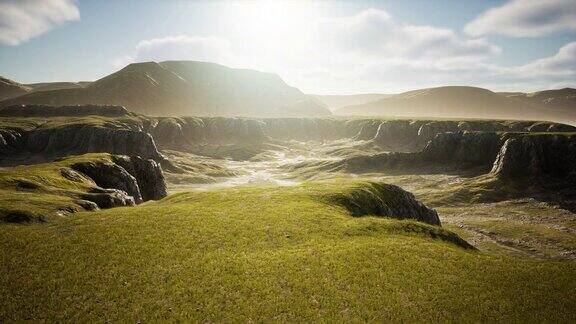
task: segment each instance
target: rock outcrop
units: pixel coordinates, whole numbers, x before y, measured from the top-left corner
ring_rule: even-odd
[[[46,155],[76,155],[95,152],[105,152],[114,154],[137,155],[147,159],[152,159],[163,162],[164,158],[157,149],[154,141],[151,135],[146,132],[128,129],[119,129],[87,124],[71,124],[73,125],[51,128],[41,128],[22,134],[23,144],[24,149],[34,153],[40,152]]]
[[[406,121],[400,120],[398,121],[385,121],[380,124],[374,137],[373,140],[376,144],[382,147],[386,150],[396,152],[417,150],[418,145],[421,141],[418,136],[418,132],[421,123],[418,121]]]
[[[12,152],[21,150],[22,139],[22,135],[20,131],[9,129],[0,129],[0,154],[6,155]]]
[[[535,178],[548,177],[559,178],[572,183],[576,183],[576,136],[544,134],[542,135],[526,135],[507,139],[501,148],[495,161],[491,172],[503,178],[511,179],[514,178]]]
[[[71,166],[73,169],[87,176],[94,181],[97,186],[104,189],[112,189],[119,190],[131,197],[134,203],[138,204],[143,202],[142,196],[136,178],[119,165],[113,163],[103,162],[87,162],[85,163],[79,163]],[[84,199],[90,200],[87,195]],[[106,193],[100,191],[96,193]],[[116,190],[115,193],[119,193]]]
[[[187,117],[183,118],[160,118],[157,125],[152,130],[153,137],[161,147],[172,149],[188,149],[195,146],[208,144],[221,145],[243,143],[255,143],[262,142],[268,139],[263,129],[263,124],[259,119],[237,118],[200,118]]]
[[[500,136],[496,133],[484,132],[456,132],[452,133],[439,133],[429,142],[419,155],[423,161],[436,163],[457,164],[462,168],[471,167],[488,166],[492,164],[497,155],[502,143]]]
[[[90,192],[82,195],[82,199],[94,202],[101,208],[109,208],[119,206],[126,206],[139,204],[145,201],[161,199],[167,195],[166,185],[162,170],[159,164],[152,160],[148,160],[135,156],[113,156],[113,162],[98,161],[78,163],[71,166],[72,169],[92,179],[97,186]],[[69,178],[70,175],[62,175]]]
[[[440,221],[436,211],[427,207],[415,198],[413,194],[395,185],[371,182],[361,184],[356,188],[336,194],[332,194],[328,196],[328,200],[333,203],[343,206],[354,216],[382,216],[400,219],[411,219],[435,225],[440,225]]]
[[[146,159],[136,156],[129,157],[127,156],[115,156],[113,159],[115,163],[123,168],[136,179],[143,201],[153,200],[157,200],[167,196],[167,189],[165,179],[160,165],[155,161],[151,159]]]
[[[404,172],[439,172],[474,169],[489,170],[500,149],[502,141],[499,135],[495,133],[471,132],[438,133],[420,152],[396,152],[352,157],[336,163],[342,164],[347,171],[359,173],[377,171]]]

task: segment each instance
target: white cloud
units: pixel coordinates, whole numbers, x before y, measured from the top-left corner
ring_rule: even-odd
[[[373,57],[400,57],[406,59],[427,60],[480,59],[496,55],[501,51],[498,47],[480,39],[464,39],[458,36],[451,30],[429,26],[405,25],[395,22],[389,14],[382,10],[371,9],[350,17],[324,19],[319,25],[320,44],[335,46],[337,50]]]
[[[570,76],[576,81],[576,42],[572,42],[565,45],[559,49],[558,53],[551,57],[540,59],[525,65],[520,70],[530,73],[534,73],[559,76]]]
[[[246,42],[245,38],[227,39],[208,37],[174,36],[142,41],[136,45],[133,53],[118,59],[117,67],[136,61],[159,61],[171,59],[209,61],[235,67],[249,68],[276,73],[290,84],[310,93],[398,92],[417,88],[447,85],[468,85],[485,87],[496,90],[535,90],[560,86],[576,86],[576,42],[565,45],[555,55],[520,66],[506,67],[490,63],[490,59],[499,54],[501,50],[485,40],[460,36],[448,29],[426,26],[405,25],[396,22],[383,10],[368,10],[352,16],[336,18],[324,18],[309,22],[309,33],[297,41],[285,43],[282,38],[270,38],[264,49],[261,42]]]
[[[499,7],[493,8],[484,13],[465,26],[465,32],[474,36],[481,36],[491,34],[497,34],[515,37],[531,37],[542,36],[565,30],[576,30],[576,0],[512,0]]]
[[[80,19],[80,14],[77,6],[74,0],[0,0],[0,43],[11,45],[18,45],[32,38],[47,32],[54,28],[67,22]]]
[[[156,61],[175,60],[190,60],[214,62],[224,64],[232,64],[234,59],[231,51],[229,42],[225,39],[214,37],[192,37],[183,35],[179,35],[140,41],[136,46],[133,54],[118,58],[112,62],[115,66],[120,67],[132,62]]]

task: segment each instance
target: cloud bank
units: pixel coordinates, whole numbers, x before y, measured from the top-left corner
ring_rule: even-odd
[[[211,37],[173,36],[141,41],[123,62],[158,61],[174,59],[208,61],[235,67],[249,68],[277,73],[290,84],[308,92],[331,93],[398,92],[417,88],[447,85],[468,85],[485,87],[497,90],[534,90],[553,87],[574,86],[576,82],[576,42],[565,44],[555,55],[517,66],[500,66],[489,62],[501,53],[501,49],[483,38],[461,36],[449,29],[423,25],[409,25],[396,22],[386,11],[371,9],[350,16],[318,19],[307,26],[309,33],[298,42],[285,43],[281,38],[267,40],[268,50],[263,50],[261,43]]]
[[[67,22],[81,19],[78,8],[74,0],[0,0],[0,43],[8,45],[18,45],[44,33]]]
[[[318,33],[319,43],[333,47],[338,50],[350,53],[356,53],[370,57],[396,57],[413,60],[427,60],[478,59],[500,54],[500,49],[496,46],[490,44],[483,40],[477,40],[463,39],[457,36],[452,30],[430,26],[412,25],[403,25],[395,22],[389,14],[383,10],[369,9],[354,16],[339,18],[332,18],[320,20]]]
[[[576,0],[513,0],[499,7],[493,8],[484,13],[465,26],[465,32],[473,36],[482,36],[490,34],[497,34],[515,37],[533,37],[549,35],[553,33],[568,30],[576,30]]]

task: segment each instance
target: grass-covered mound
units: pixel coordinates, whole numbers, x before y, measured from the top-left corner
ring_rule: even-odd
[[[575,321],[576,264],[568,262],[538,262],[524,259],[488,256],[445,240],[450,234],[439,227],[417,222],[372,216],[354,217],[344,206],[329,203],[326,197],[358,188],[359,183],[335,182],[314,182],[292,187],[253,187],[181,193],[131,208],[117,208],[73,215],[48,224],[0,224],[0,320],[135,321],[189,320],[194,321],[403,321]]]
[[[79,156],[72,156],[49,163],[30,165],[23,165],[11,168],[0,169],[0,222],[15,222],[44,221],[59,215],[87,210],[139,204],[144,201],[166,197],[166,185],[161,169],[156,162],[135,157],[91,153]]]
[[[93,181],[81,175],[73,178],[65,176],[74,164],[85,163],[112,163],[112,157],[108,154],[87,154],[80,156],[76,156],[49,163],[33,165],[24,165],[0,170],[0,221],[17,222],[22,222],[38,220],[46,220],[56,215],[83,210],[82,206],[78,205],[79,195],[87,192],[96,186]]]

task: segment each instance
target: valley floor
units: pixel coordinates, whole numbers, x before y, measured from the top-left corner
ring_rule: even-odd
[[[265,185],[293,186],[312,179],[356,179],[374,180],[397,185],[415,194],[417,198],[428,205],[437,209],[443,225],[464,237],[480,250],[491,254],[529,257],[537,259],[576,259],[576,214],[555,204],[529,198],[513,199],[490,203],[486,202],[477,202],[456,198],[444,199],[450,195],[457,196],[452,189],[461,186],[464,191],[472,176],[453,174],[432,174],[392,175],[384,173],[354,174],[339,172],[328,172],[316,169],[307,170],[309,165],[315,166],[340,160],[344,151],[344,157],[365,148],[365,143],[361,141],[327,141],[323,142],[294,142],[288,146],[268,151],[251,161],[240,161],[216,159],[185,154],[181,152],[169,151],[164,153],[171,158],[178,157],[198,164],[198,158],[207,165],[219,166],[220,174],[215,171],[216,177],[202,180],[194,179],[175,179],[179,175],[168,174],[170,192],[179,192],[193,190],[206,190],[242,186]]]

